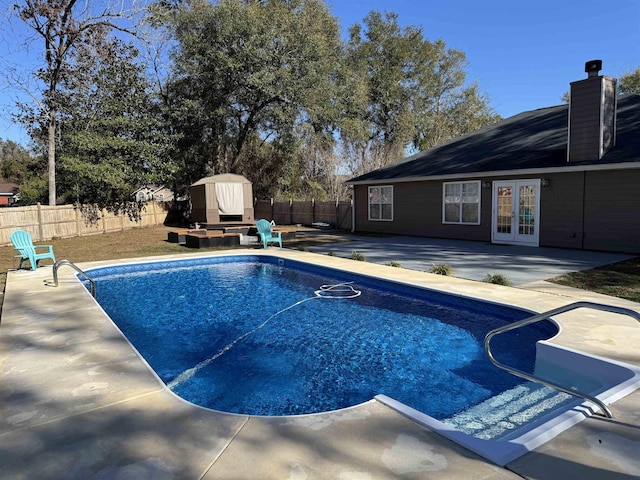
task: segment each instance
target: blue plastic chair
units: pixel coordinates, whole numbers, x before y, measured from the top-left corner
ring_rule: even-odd
[[[271,223],[265,219],[257,220],[256,226],[264,247],[266,249],[269,243],[278,243],[281,249],[282,245],[281,232],[272,232]]]
[[[29,260],[32,270],[36,270],[38,261],[43,259],[50,258],[54,263],[56,262],[52,245],[42,245],[34,246],[33,244],[31,235],[27,232],[22,230],[17,230],[11,234],[10,239],[15,249],[19,252],[21,257],[18,269],[22,268],[23,261]],[[36,249],[47,249],[47,251],[42,253],[37,253]]]

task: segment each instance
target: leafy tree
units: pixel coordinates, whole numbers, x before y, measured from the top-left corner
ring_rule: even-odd
[[[46,135],[48,166],[48,196],[50,205],[56,205],[56,143],[60,102],[59,87],[64,80],[70,67],[69,58],[76,48],[87,42],[105,38],[111,29],[128,30],[118,25],[117,21],[130,17],[132,11],[126,11],[119,2],[112,5],[100,5],[99,9],[92,11],[88,2],[79,2],[75,0],[58,0],[54,1],[36,0],[22,0],[13,7],[18,15],[44,43],[44,66],[34,73],[43,86],[41,103],[34,105],[22,105],[24,112],[22,118],[32,133],[41,133]]]
[[[91,206],[85,211],[92,219],[102,207],[113,212],[127,212],[133,219],[138,217],[141,205],[133,201],[132,194],[136,188],[145,184],[162,184],[168,181],[174,173],[174,167],[169,154],[172,147],[172,136],[168,135],[150,91],[150,86],[145,74],[145,66],[137,64],[138,50],[114,38],[100,41],[98,45],[87,43],[78,46],[72,56],[74,68],[70,70],[60,90],[59,111],[61,137],[59,152],[60,182],[60,196],[65,202]]]
[[[408,149],[425,148],[493,122],[497,117],[476,84],[465,86],[465,54],[446,48],[443,41],[432,42],[425,40],[421,29],[414,27],[400,28],[395,14],[370,13],[363,24],[353,26],[347,44],[341,44],[337,24],[322,0],[223,0],[213,3],[203,0],[185,2],[165,1],[154,4],[152,24],[168,28],[178,42],[172,56],[173,69],[162,96],[173,130],[180,136],[175,157],[180,162],[176,182],[184,188],[200,178],[214,173],[231,172],[247,175],[263,194],[296,197],[307,194],[319,199],[341,193],[337,173],[355,173],[384,165],[401,157]],[[349,162],[339,162],[339,152]]]
[[[340,45],[337,23],[321,0],[222,0],[214,4],[201,0],[195,0],[178,6],[172,5],[155,18],[167,20],[178,42],[174,57],[174,70],[169,92],[171,99],[168,103],[173,125],[182,136],[178,146],[181,155],[183,176],[180,181],[187,185],[205,175],[223,172],[244,174],[255,182],[257,158],[271,165],[261,171],[274,171],[273,158],[278,157],[281,163],[295,162],[296,133],[300,133],[300,125],[310,126],[306,131],[320,145],[322,138],[332,140],[330,130],[332,121],[331,106],[332,81]],[[283,165],[281,173],[289,168]]]
[[[360,169],[359,164],[365,169],[376,168],[401,156],[413,133],[414,117],[409,105],[411,100],[410,86],[413,79],[416,42],[422,42],[420,31],[412,26],[402,30],[397,21],[397,15],[388,13],[384,17],[378,12],[370,12],[364,20],[365,30],[358,23],[350,28],[350,40],[346,44],[341,75],[343,115],[341,123],[341,136],[344,146],[344,151],[352,160],[351,170],[355,173]]]
[[[411,99],[415,118],[415,129],[412,141],[414,148],[420,150],[428,149],[456,137],[469,133],[501,119],[489,105],[489,98],[480,92],[479,86],[475,83],[465,86],[466,72],[466,58],[463,52],[447,48],[442,40],[437,40],[421,50],[422,59],[416,64],[416,95]]]
[[[39,155],[33,156],[30,152],[18,144],[10,140],[4,141],[0,140],[0,178],[20,185],[20,203],[26,205],[32,204],[43,201],[46,197],[46,183],[46,171],[47,165],[45,156]]]
[[[636,94],[640,94],[640,67],[634,71],[623,75],[620,77],[618,86],[621,93]]]
[[[21,183],[27,174],[28,169],[28,165],[32,162],[32,158],[28,151],[20,145],[10,140],[4,140],[0,139],[0,178],[9,181],[17,183]]]
[[[434,42],[424,39],[422,29],[412,26],[400,28],[396,14],[372,11],[365,17],[363,26],[357,24],[351,27],[341,72],[343,116],[341,123],[341,135],[345,155],[350,161],[348,168],[353,173],[359,173],[383,166],[403,156],[407,149],[426,149],[451,138],[471,131],[496,121],[498,117],[489,106],[488,99],[480,93],[476,84],[465,87],[465,56],[463,52],[446,48],[442,39]]]

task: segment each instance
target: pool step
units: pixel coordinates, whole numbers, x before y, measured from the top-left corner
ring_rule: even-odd
[[[529,381],[510,390],[504,392],[453,416],[442,421],[458,430],[481,439],[497,439],[507,435],[519,427],[556,409],[563,403],[569,403],[573,398],[566,394]]]

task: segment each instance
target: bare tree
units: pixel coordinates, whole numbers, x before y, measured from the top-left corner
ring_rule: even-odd
[[[320,200],[330,200],[343,199],[348,197],[348,188],[344,184],[347,174],[342,160],[332,143],[323,145],[316,143],[312,137],[307,137],[301,153],[304,159],[302,174],[306,180],[308,185],[316,187],[312,191],[308,192],[313,198]]]
[[[33,73],[44,86],[41,93],[41,101],[31,118],[33,122],[42,121],[46,137],[48,168],[49,204],[56,205],[56,142],[58,125],[57,114],[60,103],[59,87],[70,67],[69,62],[71,52],[81,44],[101,42],[112,30],[134,34],[135,24],[135,17],[142,9],[133,2],[119,2],[109,5],[91,6],[89,1],[67,0],[24,0],[14,5],[14,11],[19,17],[32,31],[35,37],[44,41],[44,66]]]
[[[382,142],[368,143],[360,142],[354,143],[342,142],[341,151],[344,162],[344,167],[347,173],[351,175],[358,176],[368,172],[374,170],[393,164],[405,156],[405,152],[397,145]]]

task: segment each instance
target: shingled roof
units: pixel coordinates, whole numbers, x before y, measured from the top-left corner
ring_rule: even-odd
[[[12,195],[18,193],[20,187],[16,184],[11,182],[0,182],[0,194],[5,195]]]
[[[524,112],[441,145],[406,158],[396,163],[351,179],[346,183],[378,183],[382,181],[412,181],[437,177],[442,178],[503,173],[525,170],[561,171],[565,169],[634,162],[640,162],[640,95],[625,95],[618,98],[616,145],[600,159],[567,163],[568,105],[563,105]]]

